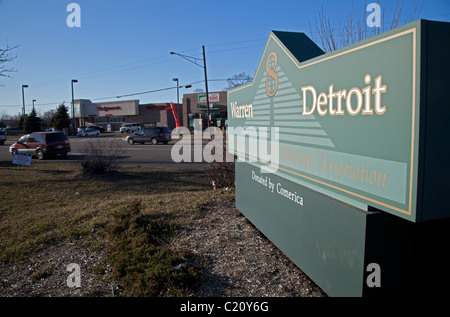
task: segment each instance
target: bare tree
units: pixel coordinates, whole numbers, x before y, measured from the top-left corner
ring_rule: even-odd
[[[384,20],[386,8],[383,8],[381,15],[381,22],[379,27],[369,27],[367,24],[367,1],[364,2],[364,9],[361,16],[358,18],[353,17],[353,3],[349,13],[346,16],[342,24],[335,24],[323,8],[318,12],[318,17],[314,20],[315,28],[313,28],[310,21],[310,32],[313,40],[326,52],[330,52],[349,45],[398,27],[401,23],[405,24],[413,21],[417,19],[423,6],[423,0],[420,5],[415,5],[414,9],[410,16],[402,20],[402,11],[405,0],[397,0],[393,9],[389,11],[393,14],[392,15],[390,23]],[[376,1],[379,7],[379,0]]]
[[[242,73],[233,75],[227,79],[228,85],[228,87],[225,87],[224,90],[229,90],[239,86],[243,85],[252,81],[252,79],[249,75],[244,72]]]
[[[11,77],[8,73],[15,72],[17,71],[13,68],[7,68],[6,64],[11,62],[16,59],[17,55],[12,52],[12,51],[18,47],[18,45],[11,47],[10,48],[8,44],[5,49],[0,48],[0,77]],[[0,86],[4,86],[2,85],[0,84]]]

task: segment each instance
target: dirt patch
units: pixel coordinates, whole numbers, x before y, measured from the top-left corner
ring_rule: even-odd
[[[96,270],[109,270],[105,260],[105,255],[104,251],[88,251],[84,248],[73,243],[66,243],[54,246],[50,246],[46,250],[29,255],[28,261],[17,264],[0,265],[0,296],[9,297],[68,297],[91,296],[112,296],[114,284],[109,281],[101,279],[109,272],[99,272]],[[70,275],[75,273],[75,270],[68,271],[69,265],[73,263],[80,267],[80,288],[73,285],[76,280],[74,279],[68,284],[67,280]]]
[[[179,252],[188,251],[198,256],[204,257],[207,262],[202,283],[196,296],[228,297],[323,297],[327,295],[313,282],[276,247],[266,238],[237,210],[232,202],[224,202],[208,210],[203,218],[197,220],[190,230],[183,231],[177,238],[172,241],[172,248]]]

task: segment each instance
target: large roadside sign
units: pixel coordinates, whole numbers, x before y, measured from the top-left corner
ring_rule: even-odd
[[[448,245],[435,233],[448,231],[450,212],[446,199],[449,190],[450,168],[447,159],[450,155],[448,120],[450,113],[448,98],[450,63],[447,55],[450,48],[450,23],[420,20],[325,55],[304,33],[271,31],[253,81],[228,92],[228,150],[237,156],[235,176],[236,188],[236,206],[247,218],[330,296],[367,296],[396,294],[407,295],[417,281],[417,270],[437,270],[438,264],[421,246],[435,246],[437,258]],[[382,284],[372,283],[372,270],[381,270]]]
[[[303,33],[271,32],[254,78],[250,84],[236,88],[228,93],[228,121],[231,131],[241,128],[250,146],[242,141],[231,142],[230,152],[256,166],[270,168],[277,175],[362,209],[379,209],[396,215],[414,222],[448,215],[433,215],[433,211],[425,212],[420,192],[423,185],[422,175],[425,164],[419,154],[420,148],[419,143],[425,141],[425,130],[444,128],[428,125],[423,113],[437,110],[442,104],[427,104],[426,59],[428,50],[423,49],[428,39],[425,21],[421,20],[325,55]],[[257,147],[262,137],[267,137],[267,148]],[[270,159],[260,153],[273,152]]]

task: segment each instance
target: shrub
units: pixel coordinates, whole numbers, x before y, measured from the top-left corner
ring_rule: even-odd
[[[231,163],[226,160],[227,156],[229,157],[230,155],[227,151],[226,141],[226,137],[223,138],[222,146],[220,150],[222,151],[223,162],[214,161],[210,163],[207,174],[211,179],[213,188],[215,189],[217,188],[234,187],[235,183],[235,163],[236,155]]]
[[[85,156],[81,164],[83,168],[83,173],[87,176],[91,176],[104,173],[113,168],[113,164],[123,152],[124,149],[121,142],[118,140],[111,140],[99,139],[90,141],[81,149]]]

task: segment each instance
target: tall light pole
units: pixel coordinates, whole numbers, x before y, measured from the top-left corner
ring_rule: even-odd
[[[180,86],[179,83],[179,79],[177,78],[173,78],[173,81],[176,81],[177,85],[177,104],[179,107],[179,88],[190,88],[193,86],[191,85]],[[176,111],[178,115],[178,108]],[[183,119],[183,123],[184,125],[184,121]],[[182,113],[183,115],[183,110]]]
[[[206,60],[205,51],[205,47],[203,44],[202,48],[203,52],[203,67],[202,65],[197,63],[198,62],[196,61],[201,59],[174,52],[170,52],[171,55],[177,55],[200,67],[204,68],[205,82],[206,95],[207,107],[207,127],[211,126],[210,125],[209,110],[209,97],[208,86],[207,75]]]
[[[179,107],[179,79],[177,78],[173,78],[173,82],[174,80],[177,84],[177,107]],[[176,111],[178,114],[178,109]]]
[[[204,66],[205,84],[206,91],[207,109],[207,117],[208,122],[207,126],[208,128],[210,127],[210,123],[209,102],[208,83],[207,78],[206,61],[205,48],[204,44],[202,47],[203,51],[203,60]]]
[[[32,105],[33,111],[35,108],[35,106],[34,105],[36,101],[34,98],[32,101]]]
[[[71,82],[72,99],[72,126],[74,131],[73,131],[75,134],[76,130],[75,122],[74,111],[74,91],[73,84],[78,82],[78,80],[74,79],[72,79]]]
[[[24,88],[28,88],[28,85],[22,85],[22,91],[23,107],[23,116],[25,116],[25,103],[24,92]]]

